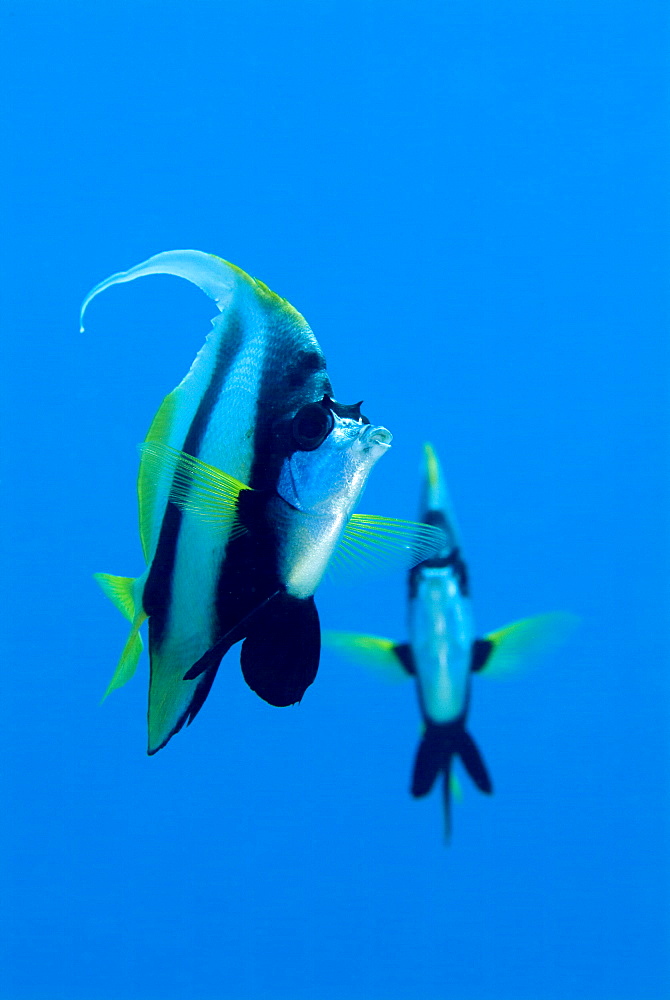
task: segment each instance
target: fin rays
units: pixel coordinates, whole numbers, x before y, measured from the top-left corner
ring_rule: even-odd
[[[345,572],[390,572],[397,569],[407,569],[438,553],[446,540],[441,529],[432,525],[381,516],[353,514],[347,524],[331,563],[335,577]]]
[[[544,656],[548,655],[570,636],[580,622],[578,616],[564,612],[554,612],[523,619],[487,635],[486,640],[492,644],[492,649],[481,669],[482,676],[494,678],[511,676],[520,669],[528,669]]]
[[[229,533],[234,538],[246,531],[237,519],[237,502],[241,491],[249,489],[246,485],[222,471],[184,452],[157,442],[149,442],[140,446],[144,473],[147,478],[163,482],[167,477],[172,479],[169,500],[184,511],[192,514],[216,531]]]
[[[133,578],[119,577],[97,572],[94,577],[104,592],[132,625],[131,631],[122,652],[113,676],[103,697],[102,701],[114,690],[124,685],[135,673],[143,647],[142,638],[139,631],[147,616],[140,603],[137,608],[134,592],[136,582]]]
[[[322,633],[322,642],[325,647],[341,655],[349,661],[366,667],[389,681],[398,682],[407,680],[410,675],[401,648],[393,640],[372,635],[327,630]]]

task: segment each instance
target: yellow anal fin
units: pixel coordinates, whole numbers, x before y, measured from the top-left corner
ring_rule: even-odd
[[[136,670],[143,647],[143,641],[139,629],[148,616],[142,610],[134,620],[132,629],[125,645],[113,676],[103,697],[103,701],[112,691],[121,687],[130,680]]]
[[[128,621],[134,621],[136,615],[135,608],[135,602],[133,593],[134,579],[102,573],[95,573],[94,577],[104,592]]]

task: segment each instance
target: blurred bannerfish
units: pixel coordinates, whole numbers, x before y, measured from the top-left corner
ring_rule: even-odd
[[[81,318],[93,297],[110,286],[149,274],[171,274],[192,281],[214,300],[221,311],[185,379],[163,400],[141,449],[138,488],[140,532],[147,570],[136,579],[95,574],[102,588],[133,625],[107,693],[125,683],[135,671],[142,648],[140,626],[148,619],[150,664],[148,753],[156,753],[187,722],[191,722],[206,699],[223,655],[242,639],[241,667],[248,685],[271,705],[286,706],[299,701],[317,674],[320,651],[320,626],[313,595],[337,546],[343,558],[374,561],[377,553],[401,558],[410,566],[438,550],[443,541],[439,528],[353,513],[372,467],[389,447],[392,434],[362,417],[359,404],[345,406],[334,401],[324,357],[308,324],[292,306],[238,268],[213,255],[189,250],[163,252],[123,273],[111,276],[93,289],[82,304]]]
[[[324,632],[324,644],[352,659],[382,671],[390,680],[414,676],[424,728],[415,759],[410,794],[420,798],[430,793],[440,772],[444,775],[443,790],[446,835],[451,834],[451,791],[459,788],[451,769],[454,757],[459,757],[467,773],[481,792],[492,793],[492,782],[480,751],[466,728],[470,699],[472,674],[481,672],[489,677],[506,675],[554,647],[568,635],[578,621],[574,615],[563,613],[543,614],[514,623],[483,638],[476,638],[466,565],[462,557],[455,520],[436,453],[429,444],[424,445],[424,477],[421,513],[423,523],[441,528],[446,541],[441,551],[410,570],[408,599],[409,643],[399,643],[381,637],[333,631]]]

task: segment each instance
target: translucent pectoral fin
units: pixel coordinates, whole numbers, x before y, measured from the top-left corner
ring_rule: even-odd
[[[404,658],[398,651],[405,648],[398,645],[392,640],[376,636],[355,633],[327,630],[322,633],[322,642],[323,646],[341,655],[348,660],[373,671],[386,680],[393,682],[405,681],[412,674],[405,665]]]
[[[539,615],[521,620],[497,631],[487,634],[486,639],[492,644],[491,650],[480,672],[487,677],[506,677],[520,670],[530,668],[568,639],[579,623],[579,617],[570,613],[557,612]]]
[[[237,520],[237,504],[240,493],[250,488],[222,471],[184,452],[154,441],[140,445],[143,474],[147,480],[170,483],[169,500],[183,510],[193,515],[216,531],[229,531],[234,536],[244,532],[244,528]]]
[[[400,569],[407,569],[435,555],[445,544],[445,534],[437,527],[422,523],[378,516],[353,514],[347,524],[333,557],[332,564],[335,574],[365,572],[390,572]]]

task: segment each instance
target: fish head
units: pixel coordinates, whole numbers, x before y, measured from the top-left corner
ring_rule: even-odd
[[[360,412],[360,404],[345,407],[326,396],[322,401],[306,404],[292,418],[291,427],[292,449],[283,462],[277,488],[279,495],[294,508],[303,512],[323,516],[351,513],[361,495],[371,469],[390,446],[392,435],[386,428],[371,424]]]

